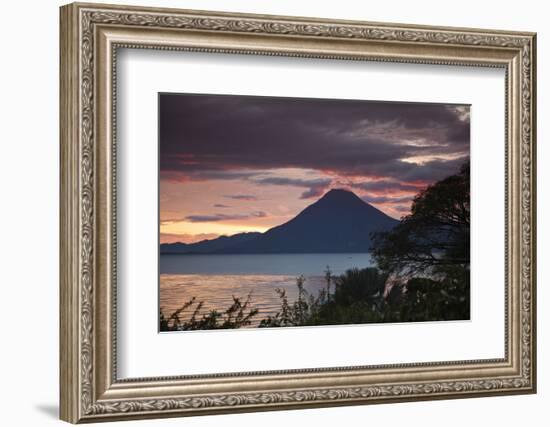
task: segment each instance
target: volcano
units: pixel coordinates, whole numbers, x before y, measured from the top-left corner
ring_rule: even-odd
[[[175,243],[161,245],[161,253],[197,253],[242,254],[293,253],[354,253],[367,252],[371,246],[371,233],[391,230],[398,222],[363,200],[351,191],[340,189],[332,189],[317,201],[306,208],[290,221],[270,229],[263,233],[247,233],[190,244]]]

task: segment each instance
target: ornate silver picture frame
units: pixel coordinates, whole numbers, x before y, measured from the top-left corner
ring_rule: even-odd
[[[61,7],[60,120],[61,151],[60,290],[60,418],[72,423],[299,408],[530,393],[536,392],[536,235],[535,128],[536,36],[532,33],[344,21],[76,3]],[[505,266],[504,350],[502,358],[373,365],[324,367],[165,377],[120,378],[117,373],[117,250],[117,153],[116,149],[117,123],[117,54],[122,49],[142,49],[309,58],[498,68],[505,71],[505,84],[501,93],[505,101],[505,140],[502,145],[505,152],[505,212],[498,212],[504,216]]]

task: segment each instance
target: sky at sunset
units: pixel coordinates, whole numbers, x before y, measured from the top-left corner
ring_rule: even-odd
[[[365,201],[397,219],[410,212],[412,197],[428,185],[458,171],[459,167],[469,156],[470,128],[470,107],[465,105],[405,103],[365,101],[181,94],[159,94],[160,183],[160,242],[193,242],[248,231],[263,231],[288,221],[331,189],[340,188],[351,190]]]

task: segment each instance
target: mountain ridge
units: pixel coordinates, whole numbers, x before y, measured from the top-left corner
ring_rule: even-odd
[[[229,236],[224,235],[214,239],[208,239],[193,243],[188,243],[178,242],[161,244],[161,254],[169,254],[173,253],[180,254],[184,253],[189,254],[200,254],[211,253],[217,250],[222,250],[224,247],[256,237],[263,233],[258,232],[244,232]]]
[[[369,251],[371,244],[371,233],[390,230],[399,222],[373,206],[359,198],[355,193],[341,189],[332,189],[315,202],[304,209],[291,220],[270,229],[263,233],[241,233],[231,236],[222,236],[216,239],[190,244],[181,243],[160,245],[161,254],[173,253],[186,254],[198,253],[205,254],[246,254],[291,253],[348,253]]]

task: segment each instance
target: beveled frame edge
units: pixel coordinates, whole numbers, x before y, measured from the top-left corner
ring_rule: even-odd
[[[534,392],[536,388],[535,283],[535,33],[525,33],[316,19],[87,4],[72,4],[61,8],[61,34],[60,135],[61,139],[60,260],[60,417],[68,422],[78,422],[342,405]],[[508,72],[508,175],[507,182],[512,211],[507,223],[511,236],[508,275],[518,276],[509,283],[510,344],[507,361],[499,362],[429,364],[424,366],[382,367],[378,369],[265,375],[231,376],[184,380],[167,378],[117,382],[111,357],[112,296],[101,280],[113,272],[105,248],[113,245],[109,213],[113,200],[108,198],[113,172],[110,168],[113,153],[101,149],[111,137],[113,116],[111,90],[114,83],[110,78],[115,45],[143,47],[136,39],[150,37],[153,32],[159,33],[151,46],[175,49],[167,41],[178,32],[196,36],[195,44],[206,39],[206,47],[219,36],[232,39],[226,50],[254,53],[247,41],[270,37],[282,44],[271,53],[300,56],[317,49],[316,57],[324,57],[328,44],[348,59],[360,55],[364,43],[377,46],[381,61],[389,50],[401,47],[401,53],[390,55],[392,61],[414,62],[421,51],[439,50],[440,62],[457,63],[458,53],[469,52],[469,59],[462,62],[506,64]]]

